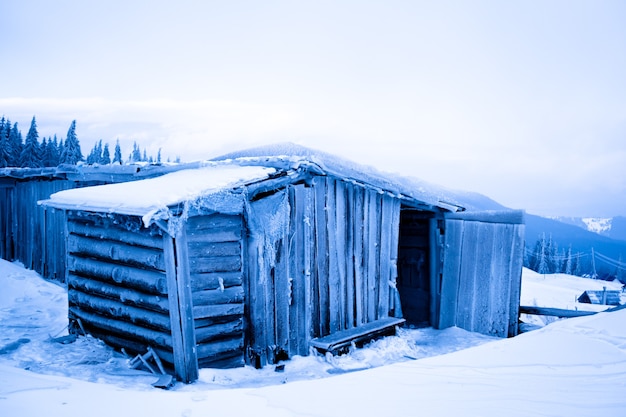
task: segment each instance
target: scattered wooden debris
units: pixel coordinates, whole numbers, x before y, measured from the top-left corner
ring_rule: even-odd
[[[129,365],[132,369],[136,369],[142,366],[153,374],[159,375],[159,379],[151,385],[157,388],[168,389],[174,385],[175,380],[171,375],[167,374],[159,357],[152,347],[148,347],[145,354],[139,354],[129,361]]]

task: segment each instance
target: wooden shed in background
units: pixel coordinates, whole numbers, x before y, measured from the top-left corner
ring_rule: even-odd
[[[204,167],[136,182],[62,191],[43,204],[67,211],[67,278],[70,320],[77,320],[89,332],[115,346],[139,353],[151,346],[183,382],[196,380],[199,367],[233,367],[248,363],[261,367],[295,355],[308,355],[314,343],[345,331],[391,326],[406,321],[407,325],[443,327],[454,326],[503,337],[517,334],[523,247],[523,213],[518,211],[494,213],[458,212],[464,204],[454,196],[417,181],[392,177],[321,154],[301,149],[299,155],[256,157],[244,154],[208,164]]]

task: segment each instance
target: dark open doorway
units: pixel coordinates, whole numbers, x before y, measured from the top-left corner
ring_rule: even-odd
[[[398,260],[398,270],[397,287],[400,297],[403,315],[409,325],[418,326],[430,326],[430,305],[431,299],[430,276],[430,220],[434,215],[429,212],[403,208],[401,212]]]

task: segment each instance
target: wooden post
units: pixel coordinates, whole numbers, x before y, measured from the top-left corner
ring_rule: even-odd
[[[198,379],[198,364],[193,313],[192,296],[191,292],[187,240],[184,226],[175,237],[165,234],[163,238],[168,294],[174,361],[176,377],[184,383],[189,383]]]

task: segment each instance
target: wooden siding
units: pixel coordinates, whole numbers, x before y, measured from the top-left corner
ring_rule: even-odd
[[[36,178],[27,180],[14,180],[9,183],[5,180],[5,184],[0,189],[0,236],[3,240],[0,244],[0,255],[3,259],[20,261],[25,267],[36,271],[46,278],[62,280],[65,274],[65,224],[63,212],[58,210],[51,209],[45,209],[36,203],[40,200],[47,199],[52,194],[59,191],[76,187],[72,181],[43,179]]]
[[[145,353],[148,346],[153,347],[160,357],[171,366],[174,362],[167,280],[165,272],[165,259],[161,231],[154,226],[148,229],[143,228],[139,217],[101,214],[91,214],[79,211],[68,211],[67,276],[70,320],[80,319],[80,324],[90,333],[114,346],[138,353]]]
[[[354,183],[326,177],[314,177],[308,185],[303,184],[293,185],[273,195],[251,203],[248,212],[249,227],[247,285],[250,323],[249,346],[254,355],[249,360],[259,366],[295,355],[307,355],[311,339],[354,327],[388,317],[390,309],[390,286],[396,280],[400,203],[398,199]]]
[[[244,301],[242,252],[243,220],[242,215],[227,215],[214,213],[210,215],[190,217],[186,223],[187,248],[190,272],[190,283],[193,307],[193,314],[199,367],[227,368],[244,365],[243,345],[244,341],[243,328]]]
[[[444,261],[441,294],[439,328],[455,326],[471,331],[502,337],[517,335],[517,325],[521,282],[524,224],[504,224],[454,219],[446,219],[445,224]]]

